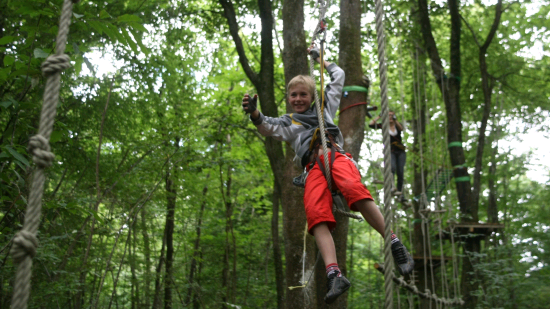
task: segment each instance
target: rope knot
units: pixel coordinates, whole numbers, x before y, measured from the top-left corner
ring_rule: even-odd
[[[26,257],[30,256],[31,258],[35,256],[38,245],[38,240],[34,234],[29,231],[25,230],[20,230],[15,236],[13,240],[13,246],[10,252],[15,263],[18,264],[22,262]]]
[[[71,66],[70,61],[70,57],[65,54],[60,55],[50,55],[42,64],[42,70],[44,77],[48,77],[60,72],[70,67]]]
[[[33,155],[33,160],[37,166],[42,168],[46,168],[50,166],[55,158],[55,156],[50,150],[50,146],[48,140],[43,136],[39,134],[31,137],[29,143],[28,149],[29,153]]]

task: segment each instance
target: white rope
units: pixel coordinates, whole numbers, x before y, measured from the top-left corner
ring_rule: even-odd
[[[378,56],[380,80],[381,109],[383,141],[384,147],[384,220],[385,224],[384,239],[384,259],[386,267],[384,272],[385,282],[385,308],[389,309],[393,307],[393,292],[392,275],[391,238],[392,201],[391,190],[392,184],[391,161],[390,145],[389,124],[389,113],[387,91],[387,72],[385,51],[384,16],[384,10],[382,0],[375,0],[375,14],[377,38]]]

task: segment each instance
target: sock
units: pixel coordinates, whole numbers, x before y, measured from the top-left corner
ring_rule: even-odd
[[[395,243],[400,241],[398,237],[395,235],[393,231],[391,231],[391,244],[393,245]]]
[[[331,276],[332,274],[337,273],[337,277],[341,277],[342,275],[337,263],[332,263],[328,265],[327,265],[326,269],[327,277]]]

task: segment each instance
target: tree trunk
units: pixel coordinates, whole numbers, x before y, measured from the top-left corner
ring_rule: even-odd
[[[197,235],[194,244],[193,255],[190,264],[190,268],[188,280],[189,285],[185,302],[185,304],[189,304],[192,298],[195,284],[194,281],[196,276],[195,274],[197,271],[197,261],[200,254],[200,246],[201,234],[202,222],[204,211],[206,204],[206,195],[208,191],[208,187],[206,184],[203,189],[203,201],[201,205],[197,222],[196,233]],[[210,177],[210,174],[207,174],[206,179],[207,181]]]
[[[288,286],[299,286],[301,280],[310,280],[305,289],[299,289],[287,290],[284,304],[287,309],[298,307],[303,308],[316,308],[316,296],[313,292],[316,280],[313,276],[309,279],[315,263],[317,252],[313,237],[304,234],[306,220],[303,202],[303,190],[292,185],[292,178],[298,175],[303,171],[296,167],[293,161],[295,154],[291,147],[287,145],[285,151],[285,157],[283,181],[281,185],[282,196],[285,196],[285,200],[282,204],[283,212],[283,230],[285,249],[286,282]],[[304,28],[304,0],[291,0],[285,2],[283,8],[283,28],[284,48],[283,57],[285,80],[285,86],[294,77],[298,75],[309,75],[309,66],[306,52],[307,46]],[[306,236],[305,261],[302,262],[304,238]],[[286,112],[292,112],[292,108],[286,99]],[[306,265],[305,278],[302,278],[302,264]]]
[[[273,42],[273,16],[272,12],[271,1],[267,0],[258,0],[259,11],[259,15],[261,19],[261,48],[260,69],[259,73],[254,72],[249,64],[242,41],[239,35],[239,29],[233,4],[231,0],[219,0],[228,23],[230,33],[234,41],[241,65],[244,71],[257,90],[260,100],[261,109],[263,114],[272,117],[278,117],[277,107],[274,94],[274,65]],[[283,177],[284,155],[281,143],[268,136],[265,140],[266,152],[268,156],[275,181],[280,187],[284,181]],[[280,270],[277,264],[282,265],[280,256],[274,251],[276,267],[277,285],[277,299],[284,299],[282,284]],[[278,239],[278,230],[272,231],[272,235],[277,235],[274,240]],[[275,196],[274,199],[280,199],[280,197]],[[278,216],[278,211],[273,213]],[[287,259],[287,265],[291,262]],[[285,189],[279,192],[285,192]],[[276,189],[273,193],[277,193]]]
[[[151,305],[150,300],[151,295],[151,291],[150,283],[152,278],[150,269],[151,269],[152,262],[151,264],[150,242],[147,227],[146,219],[147,215],[146,208],[141,210],[141,225],[143,241],[143,250],[145,266],[145,271],[143,275],[144,277],[144,297],[145,299],[144,304],[145,308],[150,308]]]
[[[459,99],[461,74],[461,53],[460,46],[461,24],[459,9],[459,0],[449,0],[448,5],[451,17],[450,60],[450,74],[446,77],[432,32],[426,0],[419,0],[419,13],[423,38],[425,46],[431,61],[432,70],[438,81],[438,85],[444,97],[448,127],[447,128],[447,139],[449,143],[457,142],[449,150],[452,167],[455,167],[454,172],[455,181],[460,208],[460,214],[461,222],[478,222],[477,208],[472,203],[472,194],[468,171],[465,165],[465,157],[462,145],[462,131],[461,112]],[[479,238],[467,237],[464,246],[465,254],[463,261],[461,284],[461,290],[463,294],[466,308],[476,308],[477,298],[470,293],[478,289],[477,280],[471,280],[471,275],[474,271],[471,258],[467,252],[478,253],[480,248]]]
[[[174,249],[173,244],[174,222],[175,209],[177,196],[176,187],[173,182],[174,176],[171,174],[169,166],[166,175],[167,210],[165,227],[166,247],[166,260],[164,284],[164,308],[168,309],[172,308],[172,279],[171,281],[172,273],[173,257]],[[172,170],[175,171],[176,167],[174,166]]]
[[[162,287],[161,279],[162,269],[164,265],[165,259],[166,236],[166,230],[165,228],[163,238],[159,260],[156,270],[155,287],[155,291],[153,305],[152,309],[159,309],[161,305],[162,301],[161,302],[160,294]]]
[[[472,204],[473,212],[477,213],[479,208],[479,204],[481,185],[482,162],[484,150],[486,129],[492,106],[492,102],[491,98],[494,85],[492,78],[488,71],[487,64],[487,51],[498,28],[502,11],[502,0],[499,0],[496,6],[496,11],[494,20],[490,31],[483,45],[479,47],[479,65],[482,84],[482,88],[484,96],[484,102],[482,118],[478,138],[475,164],[473,190],[472,194],[473,200]],[[477,39],[475,36],[475,32],[472,31],[472,34],[477,43]]]
[[[233,210],[233,205],[231,201],[231,166],[228,164],[227,171],[227,179],[224,183],[223,176],[222,167],[220,164],[220,184],[221,192],[225,207],[225,218],[226,222],[225,229],[225,238],[223,262],[222,277],[222,308],[225,309],[229,308],[228,303],[232,298],[231,279],[230,268],[229,264],[231,248],[231,244],[229,239],[232,227],[232,222],[231,218]],[[224,193],[224,187],[226,188]],[[236,274],[232,275],[236,277]]]
[[[361,2],[357,0],[342,0],[340,4],[339,66],[343,69],[346,75],[345,86],[357,85],[364,87],[361,56]],[[366,105],[358,105],[340,114],[339,126],[344,138],[344,149],[358,161],[364,137],[366,110]],[[347,275],[347,241],[349,222],[349,218],[336,213],[337,226],[333,232],[333,237],[336,249],[338,265],[343,274]],[[317,301],[320,308],[329,308],[324,302],[324,297],[326,293],[326,274],[324,264],[318,263],[316,274],[320,280],[317,280]],[[353,104],[366,101],[366,92],[349,92],[347,97],[342,97],[340,104],[341,110]],[[347,293],[343,297],[339,297],[330,308],[347,308]]]

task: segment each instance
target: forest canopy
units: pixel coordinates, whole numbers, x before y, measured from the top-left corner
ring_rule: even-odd
[[[317,22],[316,1],[218,0],[88,1],[73,4],[65,52],[70,58],[70,66],[61,73],[59,99],[49,143],[55,158],[46,170],[36,254],[33,259],[29,308],[326,308],[316,304],[319,288],[289,290],[305,281],[302,269],[314,270],[317,251],[311,236],[304,232],[302,189],[291,186],[291,179],[302,171],[291,166],[292,150],[283,143],[260,135],[241,107],[242,95],[259,93],[262,113],[276,117],[287,113],[286,84],[294,69],[308,68],[305,51]],[[410,207],[395,202],[393,228],[421,264],[428,260],[419,248],[431,248],[431,273],[419,268],[417,284],[450,299],[463,298],[474,308],[547,308],[550,298],[550,163],[550,52],[550,1],[386,1],[384,21],[389,107],[404,125],[404,143],[407,148],[404,191]],[[14,237],[23,227],[36,165],[28,148],[30,139],[38,132],[47,79],[40,65],[56,52],[63,0],[0,1],[0,308],[11,307],[17,266],[10,256]],[[373,1],[341,1],[332,2],[327,13],[327,60],[349,69],[353,51],[358,53],[358,69],[369,83],[364,101],[381,108],[378,50]],[[337,245],[353,287],[334,308],[382,308],[384,301],[384,277],[372,266],[383,261],[383,239],[366,223],[346,220]],[[363,104],[352,115],[361,114],[360,139],[353,142],[363,181],[380,207],[384,207],[383,187],[374,182],[383,179],[382,134],[366,126],[370,119]],[[394,307],[428,308],[431,304],[395,286]],[[358,8],[357,32],[345,30],[341,17],[347,5]],[[426,207],[435,213],[422,220],[420,201],[429,192],[435,192]],[[482,225],[474,234],[450,229],[465,223]],[[441,188],[434,184],[446,169],[454,173]],[[351,116],[341,112],[335,120],[341,128]],[[359,42],[356,51],[346,49],[346,43]],[[455,135],[461,147],[449,147]],[[428,235],[415,234],[422,227]],[[350,80],[358,75],[345,71]],[[456,245],[450,242],[456,231]]]

